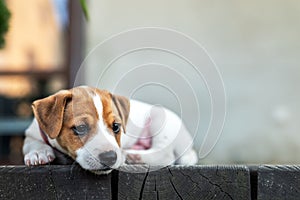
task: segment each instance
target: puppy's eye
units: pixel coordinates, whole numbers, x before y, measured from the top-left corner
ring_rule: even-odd
[[[78,125],[80,126],[75,126],[71,129],[74,131],[75,135],[82,136],[88,133],[89,129],[90,128],[86,125]]]
[[[112,129],[115,134],[118,134],[119,133],[121,124],[119,123],[115,123],[115,121],[112,125]]]

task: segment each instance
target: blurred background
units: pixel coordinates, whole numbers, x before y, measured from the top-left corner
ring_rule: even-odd
[[[4,48],[0,49],[0,164],[23,164],[23,156],[21,152],[23,141],[24,130],[30,123],[32,119],[32,115],[31,104],[33,100],[47,96],[61,89],[70,87],[73,75],[77,70],[75,66],[79,66],[81,61],[82,43],[83,38],[81,33],[83,32],[82,24],[83,18],[79,1],[55,0],[32,0],[28,1],[12,0],[1,1],[5,3],[10,12],[11,16],[9,22],[9,30],[5,36],[5,44]]]
[[[23,131],[29,123],[32,116],[30,105],[33,100],[46,96],[60,89],[72,87],[76,78],[76,84],[93,85],[97,83],[99,87],[108,89],[112,87],[110,80],[116,80],[126,69],[159,58],[160,62],[168,64],[188,78],[196,91],[201,115],[201,122],[196,134],[195,146],[198,151],[208,126],[210,115],[209,95],[201,78],[193,77],[193,72],[187,64],[170,55],[164,55],[160,52],[138,52],[120,59],[112,65],[105,81],[98,83],[99,72],[103,71],[108,57],[113,54],[114,48],[86,62],[86,67],[77,73],[82,61],[94,47],[113,35],[128,30],[140,27],[160,27],[172,29],[183,33],[195,39],[205,48],[218,67],[223,79],[227,97],[227,114],[224,128],[220,138],[212,152],[199,163],[240,163],[255,164],[259,163],[282,164],[300,163],[300,122],[300,36],[300,2],[294,0],[278,1],[280,0],[246,1],[230,0],[225,2],[200,0],[174,1],[167,0],[163,1],[154,0],[149,2],[134,0],[120,2],[115,0],[87,1],[90,17],[88,22],[84,17],[78,1],[56,0],[33,0],[27,1],[5,0],[11,13],[10,27],[6,37],[5,47],[0,50],[0,164],[22,164],[21,150],[23,139]],[[179,104],[174,96],[165,89],[156,85],[150,85],[137,91],[132,97],[151,103],[161,104],[180,114]],[[191,111],[191,115],[184,115],[183,120],[192,133],[195,129],[196,113]],[[190,96],[180,100],[185,104],[189,104]],[[177,89],[182,90],[182,84],[178,81]],[[187,109],[192,111],[194,108],[192,102]],[[142,70],[136,78],[145,76]],[[176,82],[175,77],[169,77],[170,82]]]

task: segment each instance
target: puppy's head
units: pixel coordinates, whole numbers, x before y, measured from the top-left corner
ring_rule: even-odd
[[[83,168],[95,172],[102,172],[106,169],[119,167],[123,161],[120,148],[121,141],[121,134],[125,133],[127,120],[129,115],[129,100],[125,97],[114,95],[106,91],[83,86],[85,87],[77,87],[70,90],[64,90],[60,91],[55,94],[43,99],[35,101],[32,105],[35,117],[41,129],[48,135],[51,143],[57,145],[57,148],[66,153],[79,163]]]

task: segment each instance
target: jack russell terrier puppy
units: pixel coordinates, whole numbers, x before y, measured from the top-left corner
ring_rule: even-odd
[[[34,118],[32,123],[25,132],[26,137],[23,145],[24,161],[26,165],[39,165],[52,162],[55,159],[54,148],[76,160],[82,168],[97,173],[109,173],[113,168],[117,168],[125,163],[142,163],[150,165],[157,165],[164,166],[176,163],[177,164],[192,165],[197,163],[197,155],[192,146],[192,138],[186,129],[178,116],[171,111],[162,107],[151,105],[134,100],[129,100],[125,97],[112,94],[107,91],[85,86],[81,86],[68,90],[62,90],[46,98],[34,101],[32,106],[34,114]]]

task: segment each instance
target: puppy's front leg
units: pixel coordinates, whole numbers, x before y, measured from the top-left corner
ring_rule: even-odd
[[[55,155],[53,149],[48,145],[44,142],[39,132],[39,127],[36,120],[34,119],[32,123],[28,128],[25,133],[26,133],[26,136],[23,147],[24,161],[25,164],[29,166],[32,165],[36,165],[49,163],[55,159]]]
[[[126,153],[126,158],[125,160],[126,164],[145,164],[142,160],[140,155],[138,154],[134,154]]]
[[[24,157],[24,162],[27,166],[34,165],[39,165],[49,163],[53,161],[55,157],[53,150],[50,146],[40,141],[30,137],[26,137],[25,141],[24,142],[23,152],[25,156]]]

